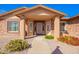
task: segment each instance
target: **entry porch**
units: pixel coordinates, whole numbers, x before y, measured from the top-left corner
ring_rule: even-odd
[[[21,28],[20,26],[22,33],[21,31],[21,36],[25,37],[26,36],[40,35],[53,35],[54,36],[54,40],[55,39],[59,38],[60,34],[60,21],[61,17],[65,16],[65,14],[61,12],[55,10],[41,5],[37,5],[39,6],[36,6],[32,8],[31,9],[26,11],[22,14],[24,16],[22,17],[23,19],[21,26]]]
[[[55,37],[56,38],[58,38],[60,35],[60,17],[56,16],[53,16],[49,15],[51,16],[47,15],[31,15],[27,17],[27,20],[25,20],[25,34],[24,32],[25,36],[26,37],[31,36],[44,35],[51,35]]]

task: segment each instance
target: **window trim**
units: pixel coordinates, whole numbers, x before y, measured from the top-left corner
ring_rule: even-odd
[[[20,22],[18,21],[7,21],[7,32],[14,33],[16,33],[20,32]],[[16,31],[12,31],[8,30],[8,22],[18,22],[18,30]]]

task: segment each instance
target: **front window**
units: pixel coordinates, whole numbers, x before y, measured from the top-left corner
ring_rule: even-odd
[[[7,24],[8,24],[7,27],[8,27],[8,31],[13,31],[11,32],[15,31],[14,32],[19,30],[19,25],[18,21],[8,21]]]
[[[47,31],[50,31],[50,27],[51,26],[47,25]]]
[[[29,31],[32,32],[33,30],[33,22],[30,22],[29,25]]]
[[[65,23],[61,23],[61,31],[65,31]]]

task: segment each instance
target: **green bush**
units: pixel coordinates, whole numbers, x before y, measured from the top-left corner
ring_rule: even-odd
[[[45,38],[48,39],[54,39],[54,36],[50,35],[46,35]]]
[[[24,40],[18,39],[14,39],[16,40],[11,40],[5,47],[8,51],[12,52],[13,51],[19,51],[29,48],[29,46],[28,42],[27,42]]]

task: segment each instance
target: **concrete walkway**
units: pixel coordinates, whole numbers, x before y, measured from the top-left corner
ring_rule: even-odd
[[[29,49],[27,53],[30,54],[50,54],[51,52],[51,50],[48,44],[46,44],[48,43],[43,40],[43,37],[39,36],[37,37],[35,37],[32,42],[32,48]]]
[[[43,38],[45,37],[41,36],[40,36],[33,38],[32,44],[32,48],[29,49],[27,53],[30,54],[79,54],[79,46],[74,46],[63,43],[55,40],[47,40]]]

